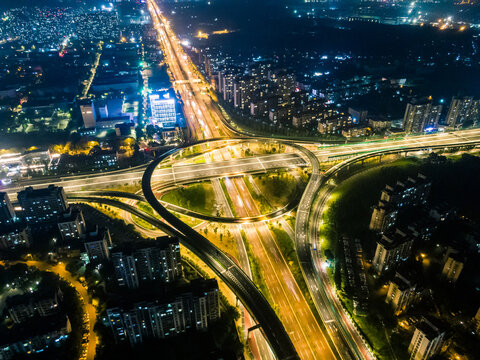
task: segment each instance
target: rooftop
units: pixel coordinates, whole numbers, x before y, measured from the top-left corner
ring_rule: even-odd
[[[57,192],[61,192],[63,189],[63,187],[58,187],[54,185],[49,185],[48,187],[44,188],[34,188],[30,186],[26,188],[18,193],[18,197],[32,198],[36,197],[49,196],[54,193]]]
[[[45,317],[38,316],[33,318],[26,322],[16,325],[9,329],[1,329],[0,332],[1,344],[6,345],[20,341],[26,340],[36,336],[43,335],[66,328],[68,329],[68,317],[62,313],[58,313]]]
[[[381,239],[378,242],[383,245],[387,249],[392,249],[406,242],[413,240],[416,234],[409,231],[403,231],[397,228],[393,230],[393,231],[383,235]]]
[[[432,319],[428,319],[424,317],[421,322],[417,323],[415,326],[415,328],[422,332],[428,340],[432,340],[441,335],[443,331],[442,332],[441,327],[436,321]]]

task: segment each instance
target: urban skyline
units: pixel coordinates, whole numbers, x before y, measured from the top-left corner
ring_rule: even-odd
[[[221,359],[457,359],[475,359],[479,351],[480,321],[480,192],[477,185],[480,180],[480,94],[475,80],[480,73],[480,6],[474,1],[243,1],[231,0],[165,1],[155,0],[83,1],[41,0],[30,6],[19,1],[0,6],[0,215],[0,292],[2,313],[0,359]]]

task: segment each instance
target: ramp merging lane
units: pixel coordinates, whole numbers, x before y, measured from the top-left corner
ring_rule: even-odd
[[[266,214],[258,215],[260,216],[240,217],[228,217],[208,215],[190,210],[179,206],[162,201],[159,202],[169,210],[202,220],[231,224],[238,224],[251,223],[273,219],[280,217],[297,207],[299,200],[297,196],[296,198],[281,208]],[[142,202],[147,202],[144,196],[120,191],[86,191],[82,192],[78,192],[68,193],[67,196],[72,199],[81,196],[89,195],[98,196],[111,197],[126,198]],[[184,185],[191,182],[184,182],[177,185]]]
[[[341,305],[332,288],[326,275],[321,267],[321,256],[317,249],[317,234],[316,229],[320,220],[322,211],[333,189],[327,182],[340,171],[359,161],[374,157],[393,154],[433,150],[469,146],[475,146],[480,144],[480,140],[472,140],[457,142],[451,140],[435,145],[430,142],[426,145],[412,146],[404,146],[376,151],[370,151],[369,153],[355,156],[332,167],[323,176],[316,173],[319,166],[318,158],[309,153],[308,157],[312,166],[312,177],[302,197],[297,211],[296,226],[296,249],[303,274],[321,317],[342,359],[374,359],[375,357],[362,337],[357,330]]]
[[[415,137],[378,143],[369,143],[344,146],[337,146],[309,151],[304,146],[287,141],[277,141],[297,149],[302,155],[291,153],[271,155],[260,157],[226,161],[221,164],[198,164],[178,166],[179,170],[173,168],[155,169],[162,160],[175,153],[177,149],[168,152],[151,163],[144,173],[142,166],[130,172],[116,172],[98,176],[87,175],[76,178],[60,178],[54,183],[59,186],[64,186],[67,191],[78,190],[86,185],[103,186],[107,184],[137,181],[142,180],[142,187],[146,199],[155,210],[171,225],[166,230],[181,237],[190,249],[195,253],[221,277],[231,288],[260,325],[267,339],[279,359],[296,359],[298,356],[292,343],[281,322],[266,300],[246,274],[228,257],[206,239],[180,220],[156,199],[151,186],[152,179],[166,179],[174,184],[190,181],[194,179],[218,177],[233,173],[238,175],[267,169],[304,166],[309,162],[312,167],[312,175],[298,206],[295,232],[297,253],[304,276],[329,335],[329,343],[334,345],[341,359],[371,359],[373,356],[339,304],[326,279],[320,274],[318,253],[313,257],[311,248],[315,234],[311,229],[320,218],[312,206],[319,195],[322,199],[318,202],[322,207],[328,197],[329,189],[322,190],[329,177],[352,163],[375,156],[407,152],[467,146],[477,146],[480,142],[480,128],[441,135]],[[352,158],[334,166],[324,175],[320,174],[319,160],[340,160],[343,156]],[[153,222],[164,230],[166,224],[154,218],[145,221]],[[10,193],[20,190],[24,186],[16,186],[5,189]],[[127,210],[143,219],[146,214],[136,213],[135,208]],[[36,180],[31,183],[39,186],[51,184]],[[250,141],[272,141],[271,139],[255,138]],[[316,214],[313,223],[309,223],[312,212]]]
[[[260,325],[261,329],[274,352],[279,359],[297,359],[299,358],[291,341],[280,320],[268,302],[248,276],[240,268],[233,260],[217,248],[207,239],[198,233],[167,210],[157,199],[152,191],[151,182],[152,175],[155,169],[162,159],[170,155],[167,153],[150,164],[146,170],[142,180],[142,188],[145,197],[149,203],[160,216],[187,239],[191,250],[216,272],[219,277],[232,289],[250,313]]]

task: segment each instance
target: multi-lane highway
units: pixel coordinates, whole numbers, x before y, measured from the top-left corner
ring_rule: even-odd
[[[274,236],[265,222],[259,222],[255,224],[244,224],[242,228],[255,256],[258,260],[259,265],[272,300],[281,315],[282,322],[291,339],[301,359],[335,359],[323,335],[297,283],[275,240]],[[249,218],[260,217],[260,212],[243,178],[239,177],[231,178],[226,177],[224,181],[226,191],[238,216]],[[231,158],[231,153],[217,149],[212,156],[218,161]]]
[[[268,170],[290,167],[306,166],[307,165],[303,158],[294,153],[284,153],[286,154],[267,155],[260,157],[255,157],[200,164],[184,164],[174,165],[170,167],[156,169],[153,178],[154,182],[168,183],[172,184],[226,176],[233,176],[247,173],[264,172]],[[39,179],[25,180],[0,189],[7,192],[10,196],[15,197],[17,192],[28,186],[43,187],[53,184],[64,187],[65,190],[70,192],[84,190],[103,189],[113,185],[122,185],[126,183],[131,184],[141,180],[144,172],[145,167],[132,169],[130,172],[118,172],[62,177],[53,177],[46,180]]]
[[[277,357],[281,359],[297,359],[298,357],[292,342],[279,319],[272,308],[247,274],[245,274],[233,260],[218,249],[207,239],[184,223],[164,207],[161,204],[153,193],[151,179],[156,167],[162,159],[161,157],[149,165],[142,180],[142,189],[145,197],[152,207],[171,225],[187,238],[189,239],[191,246],[191,250],[200,256],[232,289],[256,320],[261,326],[264,333]]]
[[[293,153],[271,155],[241,159],[227,160],[202,164],[188,164],[156,169],[151,180],[166,183],[180,183],[190,180],[194,181],[203,178],[212,178],[278,168],[304,166],[307,160],[314,165],[316,159],[325,161],[339,159],[347,156],[351,157],[359,154],[410,148],[417,146],[426,149],[435,146],[446,146],[457,143],[472,144],[480,140],[480,130],[475,129],[450,133],[413,137],[397,140],[336,146],[331,146],[319,149],[317,145],[310,145],[314,150],[311,154],[310,158]],[[326,311],[332,308],[331,301],[335,300],[334,295],[326,291],[327,287],[312,275],[306,274],[306,280],[313,292],[314,300],[321,298],[326,301],[319,307],[319,311],[323,318],[335,346],[340,354],[347,353],[346,347],[355,353],[357,358],[366,358],[370,356],[366,348],[362,350],[354,349],[363,347],[363,341],[359,338],[342,309],[335,304],[332,311]],[[141,180],[143,173],[143,168],[138,168],[128,172],[117,172],[66,178],[52,179],[44,183],[40,180],[22,183],[22,186],[13,186],[7,188],[8,193],[14,193],[27,185],[45,186],[51,183],[64,186],[67,191],[76,191],[87,188],[100,189],[104,188],[108,185],[128,183]],[[316,193],[320,180],[314,170],[310,184],[307,188],[297,213],[297,228],[302,229],[308,222],[306,215],[310,213],[310,208]],[[297,231],[297,249],[301,263],[311,262],[311,258],[302,256],[302,242],[304,242],[303,249],[309,249],[308,228],[303,231]],[[347,337],[350,328],[353,337],[346,342],[336,341],[337,331]],[[320,296],[323,291],[324,295]]]
[[[373,357],[368,348],[364,343],[356,330],[351,323],[346,322],[344,309],[334,308],[326,292],[332,291],[326,278],[319,278],[312,261],[311,250],[311,242],[314,241],[309,236],[309,222],[313,204],[316,197],[323,182],[320,172],[320,164],[317,157],[311,152],[307,152],[312,168],[312,175],[300,202],[297,212],[295,229],[296,235],[296,249],[303,274],[323,322],[325,326],[330,338],[342,359],[372,359]],[[325,202],[327,198],[326,195],[320,200]],[[327,194],[329,190],[324,190]]]
[[[340,171],[354,163],[375,156],[401,153],[416,152],[433,149],[438,150],[451,147],[456,147],[468,145],[477,146],[480,142],[478,138],[478,131],[472,131],[465,134],[444,134],[439,136],[423,137],[421,141],[412,144],[403,142],[401,147],[388,145],[377,150],[367,151],[358,151],[359,154],[332,167],[323,176],[318,173],[319,165],[318,158],[311,153],[309,159],[312,165],[312,177],[303,195],[297,211],[296,224],[296,249],[306,281],[324,323],[336,347],[343,358],[368,359],[373,359],[374,356],[347,315],[332,287],[323,267],[320,249],[319,232],[323,210],[331,194],[333,188],[327,181]]]
[[[202,164],[188,164],[156,169],[152,181],[165,183],[182,183],[188,180],[194,181],[203,178],[214,178],[278,168],[302,166],[306,165],[306,158],[310,163],[315,162],[313,158],[325,161],[354,156],[358,154],[409,148],[419,146],[426,149],[435,146],[447,146],[454,143],[471,144],[480,141],[480,130],[475,129],[451,133],[414,137],[384,142],[377,142],[336,146],[331,146],[319,149],[317,145],[310,145],[315,150],[311,154],[316,156],[309,159],[304,155],[300,156],[294,153],[288,153],[241,159],[227,160]],[[318,300],[320,293],[325,292],[321,298],[328,300],[319,309],[329,331],[329,335],[339,353],[347,353],[349,348],[362,347],[363,342],[357,335],[348,319],[339,307],[335,308],[328,317],[326,309],[332,308],[331,303],[327,298],[335,299],[333,295],[324,291],[328,287],[318,283],[318,278],[306,275],[307,283],[314,289],[313,296]],[[14,193],[27,185],[45,186],[51,183],[64,186],[67,191],[76,191],[87,188],[94,189],[102,189],[108,185],[128,183],[141,180],[143,169],[138,167],[130,172],[117,172],[93,175],[52,179],[44,183],[40,180],[22,183],[22,186],[15,186],[6,188],[9,193]],[[309,220],[301,214],[308,214],[311,209],[304,210],[304,206],[311,206],[315,194],[315,190],[310,190],[308,186],[297,214],[297,227],[301,228]],[[307,239],[307,227],[303,234],[297,230],[297,248],[302,265],[311,258],[302,258],[301,244],[303,238]],[[341,341],[335,341],[337,331],[343,332],[350,328],[354,336],[346,343]],[[314,171],[310,188],[315,189],[320,181],[316,176]],[[364,355],[357,358],[368,358],[369,354],[366,349],[362,351],[356,350],[352,352]],[[305,246],[310,246],[309,242],[305,240]]]
[[[182,181],[186,178],[196,179],[238,175],[244,173],[255,172],[263,170],[301,166],[306,165],[306,158],[299,158],[299,154],[293,153],[286,153],[217,162],[198,164],[183,164],[156,170],[152,181],[173,182]],[[421,136],[415,136],[394,140],[380,141],[327,146],[323,147],[318,144],[299,144],[315,153],[320,162],[337,160],[365,153],[417,146],[424,146],[445,145],[461,142],[467,144],[480,140],[480,129],[472,129],[446,133]],[[46,180],[42,178],[20,181],[7,186],[0,187],[0,191],[5,191],[14,196],[16,192],[27,186],[43,187],[52,184],[62,186],[68,191],[78,191],[82,189],[103,189],[108,186],[141,181],[145,166],[126,170],[84,175],[61,177],[51,177]],[[263,139],[252,139],[256,141]]]
[[[178,39],[171,29],[168,21],[162,14],[156,2],[152,0],[148,0],[149,9],[153,22],[153,24],[159,35],[159,41],[165,57],[165,62],[168,66],[168,71],[172,81],[174,88],[180,95],[184,104],[184,110],[187,120],[187,125],[189,128],[190,140],[198,140],[207,139],[232,135],[231,130],[225,126],[219,110],[208,94],[209,85],[198,72],[188,56],[185,53]]]
[[[364,154],[417,147],[427,149],[434,146],[446,146],[457,143],[472,144],[480,141],[480,129],[473,129],[451,133],[406,137],[401,139],[325,146],[318,144],[295,144],[285,141],[300,152],[260,156],[241,159],[220,159],[202,164],[183,164],[160,168],[156,167],[159,160],[150,165],[146,174],[142,167],[124,171],[100,174],[23,181],[6,188],[7,192],[15,197],[16,192],[30,185],[41,187],[52,183],[63,187],[69,192],[84,190],[104,189],[108,186],[142,181],[144,193],[150,203],[179,233],[191,247],[233,290],[260,324],[277,358],[314,358],[371,359],[372,355],[339,303],[325,275],[321,272],[320,259],[317,253],[312,253],[312,245],[318,237],[314,226],[309,223],[312,219],[314,224],[319,220],[322,207],[328,197],[330,189],[321,187],[325,180],[320,173],[319,162],[335,161]],[[322,330],[308,309],[301,293],[282,257],[268,228],[263,223],[256,227],[247,224],[244,228],[247,237],[252,243],[275,299],[279,302],[282,310],[282,323],[246,273],[231,259],[216,248],[206,239],[167,211],[155,198],[152,191],[151,183],[172,184],[258,172],[274,169],[303,166],[312,165],[312,175],[298,208],[295,233],[297,253],[307,282],[326,330]],[[219,109],[205,91],[208,86],[183,51],[178,40],[154,0],[147,1],[175,89],[183,100],[190,141],[232,136],[232,130],[228,127]],[[252,216],[258,212],[248,190],[242,180],[226,180],[227,189],[233,198],[237,209],[243,209],[245,216]],[[319,200],[314,207],[315,198]]]
[[[445,144],[446,145],[454,143],[463,143],[465,144],[477,142],[480,137],[480,129],[473,129],[451,132],[440,132],[435,134],[423,135],[409,136],[396,139],[388,139],[366,142],[348,144],[324,146],[302,144],[306,148],[312,150],[314,154],[318,157],[319,161],[338,160],[344,158],[366,153],[377,151],[385,151],[394,149],[421,146],[428,147],[429,145],[433,146]]]
[[[274,356],[270,347],[264,337],[259,331],[254,331],[249,337],[248,330],[253,327],[253,319],[246,309],[242,306],[241,310],[243,315],[243,323],[244,331],[247,330],[247,340],[254,359],[273,360]],[[230,229],[232,235],[235,240],[238,252],[237,258],[239,265],[249,278],[253,279],[252,269],[251,271],[250,261],[242,235],[240,226],[231,226]],[[223,209],[224,213],[227,217],[234,218],[234,213],[228,202],[227,196],[222,187],[219,179],[212,179],[211,181],[217,204]],[[204,157],[206,162],[212,162],[216,155],[205,154]]]

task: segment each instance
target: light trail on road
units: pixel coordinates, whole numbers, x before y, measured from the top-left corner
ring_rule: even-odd
[[[325,277],[304,273],[307,282],[312,290],[314,299],[320,299],[319,311],[328,331],[323,332],[312,325],[308,315],[304,314],[303,307],[299,307],[298,314],[291,304],[297,302],[300,297],[293,282],[281,263],[281,254],[275,248],[275,242],[271,237],[270,231],[248,225],[245,229],[249,239],[253,239],[257,246],[256,251],[262,259],[261,263],[268,271],[267,278],[276,294],[276,299],[286,298],[284,308],[292,308],[293,317],[302,317],[303,320],[294,319],[283,319],[285,324],[297,324],[299,330],[289,334],[292,341],[302,358],[330,358],[329,345],[332,341],[343,360],[352,355],[361,359],[370,359],[370,353],[356,333],[344,311],[335,302],[335,297]],[[190,141],[222,137],[232,135],[232,131],[223,124],[225,120],[217,105],[209,96],[201,93],[208,86],[185,54],[175,35],[154,0],[148,0],[149,9],[165,56],[165,60],[176,91],[184,101],[184,109],[190,133]],[[353,157],[359,154],[393,150],[416,146],[426,150],[434,146],[447,146],[452,143],[475,144],[480,140],[480,128],[452,133],[446,133],[424,136],[410,136],[402,139],[338,145],[323,147],[318,144],[309,144],[314,150],[315,159],[310,159],[313,167],[320,161],[337,161],[347,157]],[[238,175],[275,168],[295,167],[304,162],[300,157],[282,154],[278,154],[266,160],[261,157],[242,160],[215,161],[211,164],[185,165],[156,170],[152,177],[154,181],[179,182],[189,178],[193,179],[210,178]],[[78,190],[87,186],[101,188],[109,185],[142,180],[143,170],[139,169],[124,173],[81,176],[73,179],[52,179],[47,182],[35,180],[31,182],[37,186],[45,186],[52,183],[64,187],[67,191]],[[296,228],[297,243],[303,244],[304,250],[311,245],[307,238],[319,236],[316,232],[310,233],[308,226],[309,217],[321,180],[317,167],[313,174],[297,213],[298,232]],[[234,178],[229,186],[236,207],[245,209],[246,213],[255,213],[255,208],[248,190],[244,189],[243,182]],[[238,278],[244,274],[227,271],[224,275],[227,282],[245,297],[249,296],[245,287],[248,282],[238,284]],[[217,271],[223,271],[215,258],[223,254],[207,254],[206,262]],[[325,341],[304,334],[312,326],[312,333],[318,331],[325,336]],[[27,180],[20,185],[6,187],[9,194],[20,190],[29,183]],[[186,228],[175,219],[170,219],[194,238],[197,234]],[[275,321],[275,317],[270,313],[267,319],[276,325],[271,328],[278,330],[279,326]],[[319,261],[299,255],[300,263]],[[276,339],[270,338],[280,350],[284,350]],[[313,350],[317,346],[321,351]],[[290,316],[287,310],[286,318]]]

